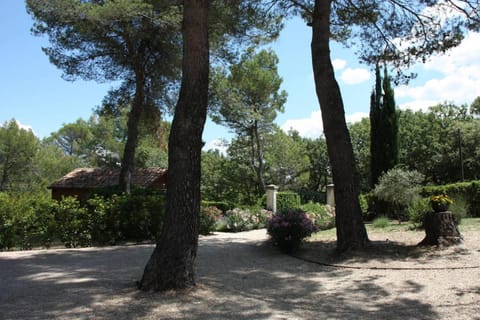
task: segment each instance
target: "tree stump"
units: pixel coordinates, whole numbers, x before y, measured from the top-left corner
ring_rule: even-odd
[[[430,245],[447,246],[459,244],[463,242],[463,238],[458,229],[455,223],[454,218],[452,212],[448,211],[441,212],[430,212],[426,214],[425,221],[425,229],[426,235],[424,239],[418,245],[425,246]]]

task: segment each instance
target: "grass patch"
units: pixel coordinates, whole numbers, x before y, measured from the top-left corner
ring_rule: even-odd
[[[384,229],[391,224],[388,218],[384,216],[381,217],[379,217],[373,220],[372,224],[373,228],[379,228]]]
[[[373,223],[369,223],[365,224],[368,234],[382,233],[389,232],[405,232],[420,233],[424,235],[425,231],[412,228],[412,224],[406,223],[399,224],[395,222],[389,221],[387,225],[381,228],[376,228]],[[480,231],[480,218],[464,218],[459,226],[460,232],[467,231]],[[309,240],[312,241],[322,241],[336,240],[336,228],[331,228],[333,229],[324,230],[316,233],[311,236]]]
[[[463,218],[459,226],[460,232],[465,231],[480,231],[480,218]]]

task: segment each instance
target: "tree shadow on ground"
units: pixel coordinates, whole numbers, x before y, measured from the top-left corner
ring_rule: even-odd
[[[369,264],[375,267],[396,268],[394,267],[407,268],[409,263],[412,268],[419,267],[418,264],[423,265],[425,269],[429,267],[436,268],[438,263],[442,263],[445,267],[461,267],[457,262],[461,259],[466,260],[471,256],[472,252],[469,248],[461,245],[448,247],[426,246],[413,245],[395,241],[372,241],[364,248],[357,250],[339,254],[336,250],[336,241],[330,240],[325,241],[314,241],[304,243],[302,247],[294,256],[311,262],[328,265],[357,266]],[[470,264],[466,267],[472,267],[479,266],[480,264]],[[445,260],[451,261],[451,265],[445,266]],[[473,263],[477,261],[471,261]]]
[[[202,272],[202,266],[199,266],[199,281],[216,299],[207,299],[199,304],[188,304],[188,312],[185,319],[273,319],[358,319],[387,318],[391,319],[412,318],[421,313],[424,319],[436,319],[438,315],[431,306],[416,299],[397,297],[378,282],[386,276],[381,274],[371,275],[357,275],[351,270],[326,268],[298,261],[280,253],[269,243],[231,243],[227,245],[211,241],[209,248],[230,255],[234,255],[236,259],[226,259],[218,273]],[[201,307],[202,303],[208,304],[208,308]]]
[[[438,315],[431,305],[418,299],[399,296],[383,284],[384,274],[358,274],[353,270],[329,268],[303,262],[283,254],[264,241],[247,241],[240,236],[227,239],[213,237],[201,239],[197,262],[197,285],[195,289],[182,292],[148,293],[138,291],[135,286],[153,249],[151,245],[69,250],[42,251],[14,256],[0,253],[0,301],[1,319],[176,319],[372,319],[394,319],[417,318],[420,313],[422,319],[437,319]],[[400,285],[418,293],[422,288],[419,283],[409,279]]]

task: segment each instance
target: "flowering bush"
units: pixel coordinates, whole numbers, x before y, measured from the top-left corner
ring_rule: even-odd
[[[267,226],[267,232],[271,237],[276,245],[278,245],[282,251],[289,253],[297,249],[301,243],[303,239],[309,236],[318,229],[305,212],[297,209],[295,210],[291,210],[278,214],[272,216]]]
[[[272,215],[272,212],[267,210],[261,209],[246,209],[234,208],[233,210],[228,210],[218,223],[218,229],[224,231],[237,232],[263,228],[269,220]]]
[[[261,210],[254,211],[250,217],[250,219],[255,229],[265,228],[268,222],[272,217],[273,216],[273,212],[265,209],[259,209]]]
[[[203,207],[201,208],[200,217],[199,234],[205,235],[209,235],[214,229],[215,225],[219,219],[222,213],[223,212],[219,209],[213,206],[209,206],[207,207]]]
[[[450,198],[445,194],[439,194],[441,195],[432,196],[430,199],[430,206],[431,204],[433,210],[437,212],[439,211],[443,211],[447,210],[449,206],[453,203],[453,200]]]
[[[320,230],[326,230],[335,227],[335,207],[330,206],[312,202],[309,202],[301,206],[301,210],[305,212],[310,219],[316,226]]]

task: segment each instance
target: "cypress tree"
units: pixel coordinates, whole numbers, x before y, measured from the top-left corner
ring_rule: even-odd
[[[371,178],[372,188],[376,185],[380,176],[385,172],[394,167],[398,162],[398,119],[395,104],[394,91],[391,85],[391,81],[385,66],[383,79],[382,79],[379,66],[377,64],[376,69],[376,80],[375,87],[371,94],[370,109],[371,135]]]

